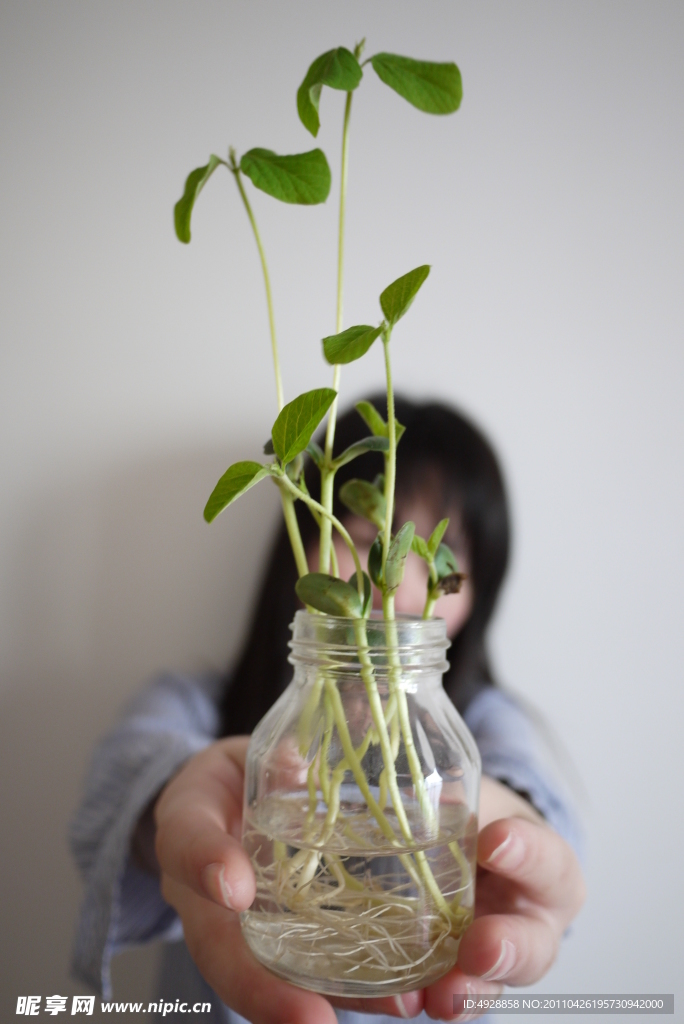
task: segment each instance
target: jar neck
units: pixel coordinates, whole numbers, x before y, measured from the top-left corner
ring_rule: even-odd
[[[446,634],[446,622],[442,619],[423,619],[405,616],[389,621],[374,617],[364,620],[341,618],[298,611],[293,622],[289,661],[295,666],[317,666],[329,673],[347,676],[361,672],[365,668],[372,667],[376,676],[387,676],[399,671],[405,680],[409,675],[414,683],[438,679],[449,666],[444,654],[450,644]]]

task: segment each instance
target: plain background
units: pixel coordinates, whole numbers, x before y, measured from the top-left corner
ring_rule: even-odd
[[[537,708],[573,764],[589,834],[588,903],[541,988],[550,992],[676,992],[682,957],[682,472],[684,153],[682,125],[684,6],[674,0],[344,2],[3,2],[0,7],[2,219],[0,232],[1,434],[0,572],[3,927],[0,984],[12,1016],[18,995],[81,992],[67,971],[81,889],[64,840],[95,740],[110,726],[127,696],[156,670],[223,666],[235,655],[277,512],[276,494],[264,483],[210,528],[200,514],[216,479],[235,458],[258,457],[276,409],[262,284],[253,238],[230,176],[217,173],[198,202],[189,248],[172,235],[172,209],[188,172],[231,145],[297,152],[315,145],[296,118],[295,91],[313,57],[367,35],[369,48],[459,63],[465,84],[462,109],[448,119],[420,114],[380,83],[369,67],[354,101],[351,147],[345,323],[374,322],[380,289],[423,261],[434,265],[431,278],[392,341],[397,388],[413,396],[441,396],[464,408],[486,429],[501,454],[510,488],[515,530],[515,557],[492,637],[500,679]],[[324,208],[291,208],[251,191],[271,266],[287,396],[331,382],[318,339],[334,330],[336,188],[343,95],[326,90],[319,143],[333,167],[333,194]],[[128,953],[114,969],[118,998],[148,998],[155,956]],[[380,349],[342,374],[344,404],[383,382]]]

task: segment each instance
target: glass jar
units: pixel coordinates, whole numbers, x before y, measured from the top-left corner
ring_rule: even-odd
[[[294,666],[294,680],[255,729],[247,753],[243,840],[257,876],[256,899],[241,916],[243,933],[255,956],[274,973],[301,987],[339,996],[382,996],[421,988],[445,973],[455,964],[461,935],[473,918],[478,805],[481,762],[475,742],[441,685],[448,642],[444,620],[400,617],[394,622],[337,618],[300,611],[295,615],[290,661]]]

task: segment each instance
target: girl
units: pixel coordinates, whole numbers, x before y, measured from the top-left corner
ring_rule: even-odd
[[[333,1000],[293,987],[271,974],[253,958],[242,938],[238,915],[255,896],[254,874],[240,841],[244,758],[249,734],[290,680],[287,659],[288,628],[298,605],[295,593],[296,570],[283,526],[273,549],[244,649],[236,669],[224,680],[163,677],[138,698],[121,724],[98,748],[87,792],[72,828],[72,848],[88,885],[74,954],[76,974],[108,993],[110,957],[121,948],[154,938],[176,939],[165,950],[160,997],[170,1003],[212,1004],[198,1019],[235,1023],[245,1019],[256,1024],[331,1024],[389,1017],[455,1020],[454,996],[498,993],[505,984],[529,984],[541,978],[555,958],[561,936],[583,902],[583,883],[576,855],[579,838],[564,790],[554,778],[537,735],[521,709],[494,684],[484,640],[509,557],[509,523],[502,477],[492,448],[472,424],[446,406],[397,400],[395,412],[406,429],[398,449],[396,527],[411,518],[423,537],[446,515],[450,520],[446,538],[468,579],[458,594],[441,597],[435,613],[445,618],[452,645],[445,688],[477,741],[483,763],[475,920],[462,939],[457,966],[438,982],[421,991],[374,1000]],[[425,595],[426,566],[411,554],[396,602],[396,610],[420,615]],[[382,468],[382,455],[370,452],[337,471],[337,489],[351,476],[372,479]],[[339,505],[334,510],[352,534],[363,562],[375,533]],[[368,433],[355,411],[339,418],[335,444],[342,450]],[[312,570],[317,566],[317,526],[303,508],[298,512],[302,537]],[[346,579],[353,570],[346,547],[338,546],[339,573]],[[307,485],[316,497],[316,472],[308,466]],[[383,399],[371,399],[382,412]]]

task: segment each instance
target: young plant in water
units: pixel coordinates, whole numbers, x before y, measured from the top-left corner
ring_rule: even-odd
[[[286,203],[315,204],[326,200],[332,175],[321,149],[281,157],[267,149],[252,149],[239,159],[233,150],[190,173],[174,214],[178,239],[189,243],[192,207],[211,174],[222,165],[233,175],[255,236],[265,284],[278,410],[265,451],[273,460],[236,462],[219,480],[203,512],[208,522],[258,482],[269,477],[278,487],[299,576],[295,591],[309,611],[297,615],[292,646],[296,680],[255,730],[248,756],[243,839],[257,875],[257,899],[243,917],[244,932],[255,954],[278,974],[322,992],[375,994],[407,990],[440,975],[455,962],[459,937],[472,918],[479,759],[474,743],[440,686],[446,642],[443,620],[430,620],[438,596],[457,591],[462,579],[454,555],[442,541],[448,521],[442,519],[427,540],[416,535],[412,521],[393,531],[397,447],[404,429],[395,419],[391,361],[391,337],[429,275],[429,266],[419,266],[390,284],[380,295],[381,321],[342,329],[344,248],[350,119],[353,96],[369,63],[381,80],[419,110],[442,115],[459,109],[462,90],[457,65],[421,61],[381,52],[361,63],[363,41],[352,52],[340,46],[313,61],[296,95],[300,121],[316,137],[323,85],[345,92],[339,195],[336,332],[322,339],[324,358],[334,368],[332,384],[284,401],[269,275],[263,245],[242,176],[248,177],[257,188]],[[379,338],[383,346],[387,392],[387,421],[368,401],[356,404],[370,435],[335,456],[334,452],[336,411],[342,366],[362,357]],[[338,497],[350,512],[368,519],[378,529],[365,571],[347,527],[332,512],[337,469],[370,450],[383,454],[385,471],[373,481],[348,480]],[[394,602],[410,549],[427,562],[429,577],[423,620],[396,620]],[[319,571],[310,573],[294,509],[297,501],[307,507],[320,528]],[[356,569],[349,581],[340,578],[331,531],[335,529],[350,552]],[[308,492],[303,470],[308,457],[320,471],[320,502]],[[438,681],[440,696],[422,700],[414,681]],[[382,594],[383,620],[371,618],[372,582]],[[328,415],[322,445],[313,436]]]

